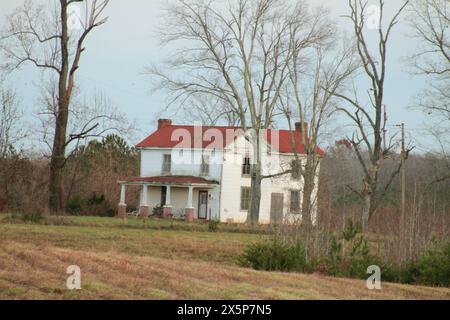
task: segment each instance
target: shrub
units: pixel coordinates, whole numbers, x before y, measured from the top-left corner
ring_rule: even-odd
[[[438,244],[433,240],[430,247],[420,256],[418,260],[407,265],[402,272],[400,281],[404,282],[436,286],[450,286],[450,241],[449,241],[439,248]]]
[[[155,207],[152,210],[153,216],[157,217],[162,218],[163,214],[163,206],[159,205]]]
[[[81,195],[77,194],[76,194],[69,199],[67,206],[68,213],[73,215],[77,215],[81,213],[82,207],[82,199]]]
[[[329,274],[333,275],[337,275],[339,274],[340,266],[342,259],[342,244],[334,237],[333,236],[327,258],[322,271],[326,270]]]
[[[20,214],[20,219],[24,222],[33,223],[37,223],[41,222],[44,218],[42,213],[40,212],[32,212],[30,213],[24,213]]]
[[[94,206],[102,204],[105,202],[105,197],[103,194],[99,195],[95,193],[93,193],[87,200],[87,206]]]
[[[344,240],[349,241],[355,238],[358,233],[360,233],[360,231],[358,227],[354,225],[353,221],[352,219],[348,219],[346,225],[345,230],[342,231],[342,235],[344,239]]]
[[[342,240],[338,241],[334,236],[332,239],[326,260],[330,274],[335,276],[358,277],[362,277],[366,275],[367,267],[372,264],[367,264],[370,259],[370,251],[367,242],[362,235],[358,238],[356,237],[359,232],[358,228],[354,225],[352,220],[350,218],[346,224],[345,230],[342,231]]]
[[[71,226],[76,224],[64,216],[47,216],[41,223],[45,225],[60,226]]]
[[[384,262],[375,255],[372,255],[367,241],[363,235],[357,236],[359,232],[359,228],[354,226],[353,222],[349,218],[345,229],[342,233],[343,240],[339,241],[333,236],[325,263],[321,265],[321,270],[327,270],[329,275],[364,279],[367,278],[367,268],[372,265],[378,265],[382,271],[383,279],[392,281],[397,277],[391,265]]]
[[[348,259],[347,275],[350,277],[363,278],[367,275],[366,271],[368,266],[375,264],[374,260],[370,254],[369,246],[366,240],[361,236],[353,241],[351,250],[349,254]]]
[[[110,203],[103,194],[92,193],[88,198],[83,198],[80,194],[76,194],[69,199],[67,206],[67,210],[69,214],[76,215],[101,216],[107,216],[111,217],[115,216],[116,210],[115,206]]]
[[[244,253],[239,259],[239,263],[244,266],[251,267],[257,270],[282,271],[297,271],[301,272],[305,270],[306,266],[305,253],[302,247],[297,244],[287,244],[276,238],[271,239],[273,240],[269,240],[252,244],[248,246]]]
[[[208,226],[208,231],[211,232],[217,232],[219,227],[220,222],[216,220],[210,220]]]

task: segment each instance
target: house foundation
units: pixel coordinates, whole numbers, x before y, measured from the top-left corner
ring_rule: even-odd
[[[119,204],[118,207],[118,217],[123,218],[127,216],[127,206],[124,204]]]
[[[186,221],[190,222],[194,221],[194,208],[185,208],[185,217]]]
[[[163,207],[163,217],[164,219],[168,219],[171,218],[172,214],[172,206],[167,205]]]
[[[143,218],[148,218],[150,215],[150,210],[148,206],[140,206],[139,213],[140,217]]]

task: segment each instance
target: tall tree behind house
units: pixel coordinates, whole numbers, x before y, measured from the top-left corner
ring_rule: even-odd
[[[175,42],[182,45],[169,60],[164,68],[151,67],[147,69],[149,74],[160,79],[157,88],[168,90],[171,95],[169,106],[175,102],[187,105],[193,101],[198,101],[199,97],[205,97],[211,101],[220,101],[219,105],[225,109],[224,117],[235,122],[252,133],[248,138],[253,148],[251,179],[251,196],[247,222],[254,224],[258,223],[261,197],[261,180],[271,177],[264,175],[261,165],[261,137],[264,130],[273,126],[277,115],[277,108],[289,75],[289,65],[293,50],[291,36],[302,39],[301,46],[308,47],[321,42],[327,35],[330,29],[327,19],[315,19],[305,3],[282,0],[266,0],[256,1],[234,0],[222,6],[215,2],[208,2],[200,0],[179,1],[167,8],[167,17],[161,29],[162,44],[166,45]],[[227,113],[235,116],[226,117]]]

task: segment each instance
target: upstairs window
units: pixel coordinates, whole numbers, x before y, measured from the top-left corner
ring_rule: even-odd
[[[243,176],[247,176],[251,174],[251,167],[250,158],[251,157],[247,156],[243,158],[242,173]]]
[[[210,160],[210,157],[206,155],[203,155],[202,157],[202,161],[200,169],[200,175],[203,176],[208,176],[210,172],[210,168],[209,164]]]
[[[291,163],[291,167],[292,171],[291,178],[294,180],[300,180],[301,176],[301,161],[299,160],[293,160]]]
[[[163,158],[163,163],[162,172],[166,174],[171,172],[171,165],[172,161],[171,160],[171,155],[169,154],[165,154]]]
[[[249,210],[250,200],[250,188],[246,187],[242,187],[241,189],[240,202],[240,210]]]
[[[290,195],[290,212],[296,214],[300,213],[300,192],[296,190],[291,190]]]

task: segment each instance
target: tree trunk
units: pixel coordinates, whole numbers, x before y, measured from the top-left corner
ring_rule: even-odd
[[[307,155],[307,158],[305,166],[303,176],[302,174],[303,179],[302,202],[301,201],[302,228],[304,233],[305,245],[305,256],[308,262],[309,261],[311,254],[310,255],[311,247],[312,219],[312,205],[313,207],[312,194],[314,189],[315,169],[316,168],[314,155]]]
[[[261,198],[261,184],[263,179],[262,170],[261,158],[260,153],[260,140],[259,131],[256,131],[252,141],[253,151],[253,156],[254,162],[252,166],[251,173],[251,189],[249,210],[247,218],[247,223],[250,223],[251,225],[255,225],[259,223],[260,204]]]
[[[51,213],[59,213],[63,210],[62,171],[65,160],[65,152],[66,136],[68,117],[68,106],[66,102],[61,101],[59,105],[59,110],[56,121],[54,139],[50,168],[49,195],[49,208]]]
[[[301,210],[302,216],[302,222],[309,230],[312,224],[312,195],[314,188],[315,170],[314,155],[308,155],[304,171],[303,179],[302,206]]]
[[[62,171],[65,161],[66,139],[69,110],[70,97],[67,91],[67,78],[69,70],[69,54],[68,43],[69,39],[67,21],[67,0],[60,0],[61,6],[61,37],[60,41],[61,51],[61,67],[58,82],[58,108],[56,116],[54,137],[51,160],[50,167],[49,192],[49,208],[51,213],[59,213],[63,210],[62,177]]]
[[[366,234],[369,230],[370,222],[370,218],[371,218],[374,211],[374,206],[373,202],[374,200],[374,196],[373,192],[367,191],[363,193],[363,207],[361,224],[362,232]]]
[[[249,224],[255,225],[259,223],[260,202],[261,200],[261,191],[262,175],[260,166],[255,165],[252,172],[251,179],[251,188],[250,203],[248,217],[247,219]]]
[[[369,174],[364,179],[364,188],[362,192],[363,207],[361,219],[361,226],[363,234],[369,231],[370,224],[370,220],[376,208],[375,200],[378,181],[378,172],[379,168],[377,165],[373,165],[369,170]]]

